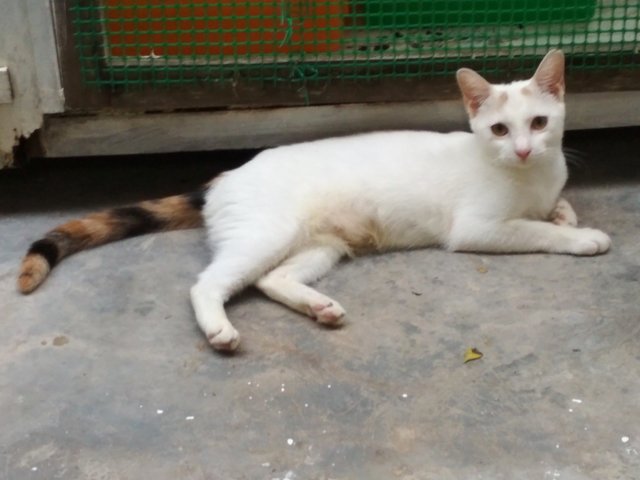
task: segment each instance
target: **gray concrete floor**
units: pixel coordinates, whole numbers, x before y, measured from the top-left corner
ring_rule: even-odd
[[[0,345],[0,479],[17,479],[520,479],[581,480],[640,479],[640,327],[638,307],[640,202],[640,129],[572,133],[566,143],[582,151],[585,159],[572,173],[574,180],[567,193],[583,224],[607,230],[614,240],[612,252],[595,258],[545,255],[474,255],[425,250],[362,258],[340,265],[318,286],[346,306],[349,321],[341,330],[327,330],[249,290],[231,303],[228,313],[243,336],[242,348],[235,356],[220,356],[206,347],[188,302],[188,289],[209,258],[202,231],[186,231],[141,237],[79,254],[60,265],[46,284],[32,296],[20,297],[13,286],[19,261],[29,243],[55,224],[94,209],[186,190],[244,156],[216,154],[138,159],[37,163],[23,170],[0,173],[0,299],[3,333]],[[463,352],[473,346],[485,353],[481,360],[463,364]]]

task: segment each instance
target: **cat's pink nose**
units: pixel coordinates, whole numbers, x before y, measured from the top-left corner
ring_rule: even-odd
[[[527,159],[531,152],[531,151],[530,147],[529,149],[516,149],[516,151],[515,151],[518,157],[523,161]]]

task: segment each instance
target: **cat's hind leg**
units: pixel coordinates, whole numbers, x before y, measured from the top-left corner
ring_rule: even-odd
[[[256,287],[272,299],[287,306],[292,309],[316,319],[319,323],[330,326],[340,326],[343,322],[343,318],[346,312],[338,302],[306,285],[306,283],[315,281],[328,272],[339,260],[346,253],[346,249],[340,245],[322,245],[308,248],[293,255],[276,268],[256,281]]]
[[[554,209],[551,213],[549,220],[553,223],[557,225],[564,225],[573,227],[577,227],[578,223],[578,219],[576,214],[569,202],[563,198],[559,198],[556,205]]]
[[[231,351],[236,349],[240,340],[239,334],[228,319],[224,309],[224,303],[233,295],[246,286],[251,284],[284,259],[288,253],[293,235],[285,235],[280,232],[271,238],[263,232],[263,236],[248,238],[230,238],[216,246],[214,261],[198,276],[198,282],[191,288],[191,299],[198,324],[213,347],[218,350]]]

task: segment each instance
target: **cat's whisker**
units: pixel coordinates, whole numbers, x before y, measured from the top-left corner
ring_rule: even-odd
[[[585,168],[587,161],[589,157],[587,153],[577,149],[568,147],[563,147],[563,152],[567,161],[567,163],[573,166],[581,168]]]

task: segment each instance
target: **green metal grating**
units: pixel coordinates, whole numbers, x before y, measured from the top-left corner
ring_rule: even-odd
[[[638,54],[640,50],[640,6],[637,0],[243,0],[71,0],[70,16],[84,82],[96,86],[128,89],[143,86],[254,81],[280,83],[391,78],[429,78],[449,74],[472,61],[485,75],[497,72],[506,60],[515,71],[540,58],[550,47],[561,47],[568,55],[568,67],[573,70],[588,69],[611,70],[638,68]]]

